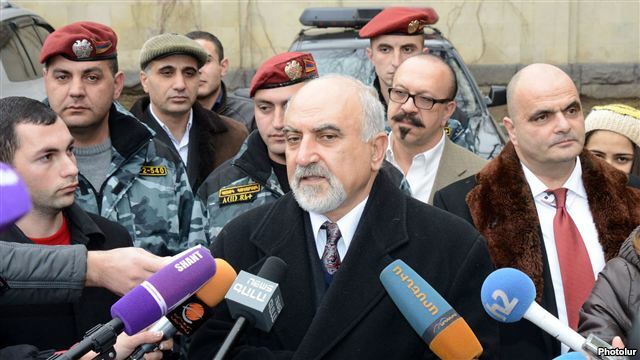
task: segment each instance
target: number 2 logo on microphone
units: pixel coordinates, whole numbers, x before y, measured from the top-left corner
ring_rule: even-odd
[[[492,294],[492,298],[497,301],[500,299],[502,304],[497,302],[492,304],[486,303],[484,305],[486,310],[492,314],[503,321],[507,321],[507,316],[511,315],[512,312],[519,301],[517,298],[513,298],[513,300],[509,301],[508,297],[503,290],[497,289]]]

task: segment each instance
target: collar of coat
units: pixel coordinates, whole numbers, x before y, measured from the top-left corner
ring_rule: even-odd
[[[476,176],[477,185],[466,197],[474,224],[487,241],[491,256],[497,268],[510,267],[519,269],[531,277],[536,287],[538,301],[542,299],[543,279],[543,261],[540,226],[534,201],[513,144],[508,143],[498,157],[485,166]],[[583,151],[580,155],[583,173],[582,177],[589,205],[606,260],[609,260],[617,255],[622,243],[629,234],[640,222],[640,190],[627,186],[628,177],[623,173],[614,169],[592,155],[587,151]]]

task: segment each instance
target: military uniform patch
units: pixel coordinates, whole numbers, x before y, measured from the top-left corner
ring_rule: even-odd
[[[148,166],[146,165],[141,167],[139,174],[141,176],[166,176],[168,173],[167,168],[164,166]]]
[[[252,202],[257,198],[257,193],[261,192],[261,185],[257,183],[254,183],[246,185],[233,186],[222,188],[218,191],[219,206],[223,206],[233,204]]]

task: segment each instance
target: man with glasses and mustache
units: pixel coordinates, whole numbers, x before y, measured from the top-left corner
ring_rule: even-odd
[[[288,264],[287,276],[279,284],[285,305],[269,334],[256,329],[247,329],[231,351],[230,358],[283,359],[430,359],[436,357],[413,331],[386,293],[379,279],[380,272],[395,259],[401,259],[409,264],[449,301],[472,328],[485,350],[484,356],[491,358],[498,341],[497,324],[486,315],[478,298],[483,280],[493,269],[484,239],[471,226],[460,219],[406,196],[381,169],[387,147],[384,114],[375,89],[347,76],[330,75],[308,82],[289,101],[284,121],[285,155],[291,192],[271,203],[247,212],[228,223],[211,246],[216,255],[229,261],[235,269],[257,273],[267,256],[277,256]],[[220,306],[194,337],[189,358],[211,358],[224,339],[233,323],[224,304]]]
[[[448,64],[435,55],[417,55],[403,62],[396,71],[392,85],[389,89],[388,124],[392,130],[389,135],[389,144],[386,154],[387,160],[396,166],[404,175],[408,183],[413,197],[423,202],[432,204],[434,193],[447,185],[476,173],[485,165],[486,160],[455,144],[446,136],[444,128],[456,108],[455,99],[457,84],[455,73]]]
[[[510,81],[507,91],[509,115],[503,119],[510,141],[499,155],[474,176],[459,181],[437,192],[433,204],[464,218],[476,227],[487,240],[491,256],[497,266],[518,268],[529,275],[536,286],[538,303],[573,329],[577,329],[580,308],[590,293],[597,275],[603,268],[606,261],[616,256],[627,235],[640,223],[640,190],[629,187],[626,174],[611,167],[583,148],[585,138],[583,113],[578,90],[569,76],[559,68],[548,64],[532,64],[519,71]],[[549,359],[567,351],[567,347],[529,322],[522,321],[512,324],[501,324],[501,359]]]

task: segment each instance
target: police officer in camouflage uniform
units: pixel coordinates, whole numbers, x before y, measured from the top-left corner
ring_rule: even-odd
[[[284,152],[285,146],[283,131],[284,110],[288,101],[307,80],[318,77],[316,63],[310,53],[287,52],[274,56],[263,63],[257,71],[250,84],[250,95],[253,99],[257,130],[253,131],[246,140],[237,155],[213,171],[202,184],[198,192],[199,197],[205,201],[208,214],[209,232],[213,241],[224,225],[237,216],[257,206],[274,201],[286,193],[290,191],[286,171]]]
[[[123,88],[124,76],[117,68],[117,36],[110,27],[90,22],[78,22],[58,29],[47,37],[40,54],[40,62],[45,65],[44,76],[49,105],[66,123],[75,139],[75,152],[80,172],[78,189],[76,193],[77,203],[86,211],[99,214],[124,226],[130,233],[136,246],[144,248],[158,255],[172,255],[197,244],[208,245],[204,227],[204,209],[202,203],[194,197],[188,182],[186,171],[179,157],[154,137],[154,132],[140,122],[116,102]]]

